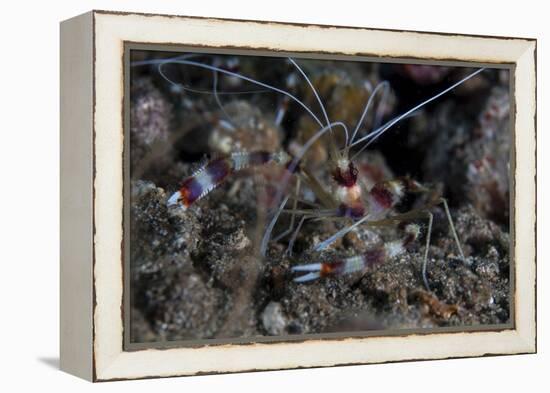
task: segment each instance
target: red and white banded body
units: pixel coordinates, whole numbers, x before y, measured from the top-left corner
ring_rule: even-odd
[[[349,217],[355,219],[362,217],[365,213],[364,203],[362,197],[362,190],[360,185],[357,180],[358,178],[358,171],[353,162],[345,158],[341,158],[337,163],[332,175],[335,184],[334,195],[339,205],[337,215],[344,217]]]
[[[270,153],[263,150],[258,152],[239,152],[233,153],[227,156],[219,157],[212,160],[184,180],[179,190],[170,197],[167,202],[168,206],[179,205],[185,209],[208,194],[227,179],[229,175],[244,169],[269,163],[286,164],[289,160],[289,156],[284,152]]]
[[[326,277],[344,275],[356,272],[362,271],[368,267],[380,264],[387,260],[397,256],[405,252],[408,246],[418,238],[420,234],[420,227],[415,224],[408,224],[405,228],[405,236],[399,240],[391,241],[377,247],[373,248],[362,254],[342,259],[325,262],[302,265],[295,266],[291,268],[291,272],[304,272],[305,274],[294,279],[295,282],[304,282]]]

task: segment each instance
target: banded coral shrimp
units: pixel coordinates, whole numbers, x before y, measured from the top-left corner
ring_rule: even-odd
[[[153,61],[152,68],[159,74],[159,68],[170,81],[161,82],[179,84],[172,73],[174,68],[190,77],[171,90],[183,97],[209,97],[211,109],[202,113],[216,113],[212,116],[204,116],[209,130],[208,147],[216,156],[204,162],[196,171],[187,171],[181,179],[173,182],[167,197],[171,209],[181,210],[188,214],[203,206],[214,207],[209,201],[215,195],[217,200],[230,199],[231,188],[239,182],[240,178],[256,172],[241,168],[248,166],[259,169],[264,177],[271,176],[271,200],[263,206],[269,215],[257,246],[259,256],[269,260],[280,260],[283,272],[272,275],[281,276],[286,284],[314,288],[300,284],[334,281],[319,279],[331,276],[353,288],[355,280],[363,271],[377,272],[382,262],[401,259],[410,248],[422,254],[422,265],[417,265],[417,279],[421,285],[428,286],[428,258],[429,242],[414,242],[430,232],[431,220],[427,210],[435,208],[435,200],[430,200],[427,184],[421,184],[401,174],[392,182],[392,176],[375,165],[368,166],[362,161],[365,155],[385,134],[387,138],[404,119],[417,114],[415,106],[427,107],[424,97],[396,117],[391,111],[392,93],[387,82],[375,79],[356,86],[368,92],[352,121],[338,122],[333,103],[325,97],[336,90],[333,85],[323,89],[323,73],[315,74],[315,68],[303,60],[295,60],[310,80],[311,86],[289,60],[279,60],[283,65],[280,79],[268,78],[270,86],[255,85],[232,74],[243,75],[248,66],[243,62],[239,71],[224,64],[222,58],[194,54],[184,60],[216,68],[216,72],[198,65],[168,63],[166,59]],[[278,145],[267,143],[258,149],[258,141],[239,136],[261,134],[258,120],[248,128],[253,132],[243,131],[240,118],[257,118],[242,102],[245,101],[271,115],[272,125],[262,129],[267,130],[275,128],[281,137]],[[380,212],[380,217],[364,219],[366,200],[375,195],[391,195],[391,207]],[[407,204],[404,210],[394,210],[400,200],[399,189],[413,191],[425,202],[419,211]],[[349,244],[348,237],[365,228],[375,233],[377,241],[358,248]],[[447,94],[465,78],[459,76],[426,98],[437,103],[439,93]],[[183,191],[192,191],[189,205],[184,210],[181,203],[182,187],[186,181],[201,186],[197,189],[187,185]],[[284,93],[269,94],[275,80],[285,87],[279,89],[299,99],[308,110]],[[358,172],[332,158],[345,153]],[[261,79],[261,73],[253,69],[245,74]],[[325,100],[327,121],[317,98]],[[307,128],[309,117],[315,125],[308,133],[301,131]],[[222,182],[211,182],[212,172],[221,178]],[[460,253],[458,243],[455,238],[454,253]],[[364,127],[356,129],[359,120],[363,120]],[[362,203],[354,203],[359,199],[354,193],[357,189]],[[268,262],[265,268],[271,268],[275,263]],[[405,215],[391,219],[398,212]],[[270,106],[262,105],[269,99]],[[188,87],[197,91],[191,94]],[[193,78],[193,72],[200,75]]]
[[[366,82],[360,88],[367,92],[354,127],[342,121],[332,119],[333,111],[327,109],[320,92],[319,82],[311,80],[301,62],[290,58],[284,62],[286,73],[284,89],[248,76],[244,72],[235,70],[235,64],[223,64],[223,57],[213,57],[205,62],[203,55],[189,54],[166,59],[135,62],[134,66],[154,66],[165,81],[171,85],[174,91],[212,96],[220,114],[213,127],[231,134],[237,130],[227,109],[231,102],[220,99],[230,93],[232,97],[252,94],[275,93],[279,105],[273,116],[275,126],[280,128],[289,105],[304,112],[315,125],[314,131],[301,138],[289,138],[284,148],[277,151],[256,150],[232,146],[232,142],[223,137],[213,138],[219,153],[182,181],[178,190],[168,198],[168,205],[186,209],[207,196],[233,174],[249,168],[273,163],[283,167],[274,196],[274,205],[259,248],[261,255],[267,255],[271,243],[287,239],[286,254],[292,254],[295,243],[303,227],[310,222],[334,221],[345,226],[331,235],[314,244],[311,251],[319,253],[360,226],[377,227],[404,224],[402,239],[388,241],[361,254],[327,262],[302,264],[298,263],[291,268],[292,273],[304,274],[293,279],[298,282],[305,282],[332,275],[341,275],[359,271],[405,252],[407,247],[420,237],[420,225],[411,222],[426,219],[426,239],[422,275],[425,286],[430,288],[426,273],[433,215],[428,211],[437,204],[442,204],[460,258],[465,259],[446,201],[438,196],[421,207],[397,214],[394,210],[406,193],[429,194],[429,188],[406,176],[390,180],[364,173],[358,162],[364,150],[373,144],[395,125],[415,114],[429,104],[480,73],[482,69],[475,71],[388,121],[385,107],[388,103],[389,85],[386,81]],[[177,82],[168,75],[167,68],[201,69],[211,75],[209,88],[192,86]],[[325,149],[328,159],[316,167],[309,153],[320,143],[329,147]],[[288,228],[272,237],[281,216],[290,216]],[[294,90],[311,94],[310,103],[298,98]],[[229,90],[229,85],[242,87],[252,85],[253,89]],[[301,90],[295,87],[301,83]],[[312,110],[314,103],[318,110]]]

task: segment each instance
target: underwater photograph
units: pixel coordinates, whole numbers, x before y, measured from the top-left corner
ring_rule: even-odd
[[[129,312],[125,331],[131,343],[204,342],[233,339],[252,342],[267,337],[280,340],[390,334],[409,331],[430,333],[441,329],[499,328],[510,325],[513,314],[510,228],[510,177],[513,103],[511,99],[511,68],[404,61],[347,57],[219,52],[195,52],[131,49],[126,63],[125,186],[126,280],[125,297]]]

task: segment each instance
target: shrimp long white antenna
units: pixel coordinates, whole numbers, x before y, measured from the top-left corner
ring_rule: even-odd
[[[168,77],[164,71],[164,65],[172,63],[173,61],[191,59],[200,56],[199,54],[191,53],[182,55],[171,58],[163,59],[157,59],[137,61],[131,63],[132,67],[138,66],[149,65],[157,65],[157,70],[160,76],[167,82],[174,87],[182,90],[187,91],[198,93],[218,94],[220,93],[212,93],[212,91],[207,92],[203,90],[198,90],[184,86],[179,83],[173,81]]]
[[[231,118],[225,109],[222,103],[218,94],[217,88],[218,84],[218,73],[215,71],[213,74],[213,92],[215,100],[221,111],[226,118],[228,122],[232,129],[235,129],[233,122]]]
[[[326,125],[328,125],[330,129],[330,121],[324,105],[318,93],[313,84],[310,80],[307,75],[302,69],[296,62],[295,60],[289,57],[288,60],[296,67],[299,72],[304,78],[311,89],[321,109],[326,121]],[[332,130],[331,128],[331,132],[332,134]]]
[[[298,153],[288,165],[287,170],[281,180],[279,188],[274,201],[280,201],[285,188],[291,176],[297,168],[302,159],[311,146],[329,130],[333,127],[339,126],[342,127],[347,135],[347,129],[344,123],[340,122],[333,122],[328,125],[323,127],[312,136],[310,138],[302,147]],[[267,245],[271,237],[272,231],[289,197],[287,196],[274,215],[264,234],[261,243],[260,252],[262,256],[266,256]]]
[[[350,143],[353,143],[358,132],[369,110],[374,98],[376,95],[378,91],[379,91],[386,86],[389,86],[389,83],[386,81],[382,81],[384,82],[379,83],[375,88],[370,94],[361,116],[356,126],[352,135]]]
[[[333,235],[315,246],[313,250],[316,251],[321,251],[325,249],[329,245],[339,238],[343,237],[345,235],[363,223],[371,219],[371,216],[367,214],[364,217],[357,221],[352,225],[344,228],[337,232]]]
[[[179,89],[193,93],[207,95],[213,95],[212,90],[207,90],[190,87],[174,81],[167,76],[163,69],[164,64],[170,64],[173,60],[197,57],[199,54],[187,54],[189,55],[184,55],[173,58],[163,59],[142,60],[129,63],[133,67],[148,65],[158,65],[157,69],[162,78],[168,83]],[[271,90],[265,89],[255,89],[253,90],[231,91],[217,91],[216,95],[231,95],[254,94],[269,92]]]
[[[290,195],[288,195],[282,202],[273,217],[269,224],[263,237],[260,246],[260,255],[264,256],[266,255],[267,247],[270,237],[270,236],[277,221],[279,216],[283,210],[287,202],[290,197]]]
[[[359,140],[351,144],[349,147],[350,148],[364,141],[366,141],[365,145],[361,147],[361,149],[356,152],[351,158],[352,161],[354,159],[364,150],[388,129],[395,124],[393,119],[392,119],[363,137]],[[399,119],[401,121],[415,116],[420,112],[412,112]]]
[[[287,250],[286,248],[285,254],[291,256],[293,252],[293,248],[299,232],[305,221],[308,217],[307,216],[303,216],[299,222],[288,243]]]
[[[329,130],[333,127],[339,126],[343,128],[347,136],[348,132],[346,125],[343,122],[337,121],[329,124],[330,125],[325,126],[318,131],[312,136],[310,138],[302,147],[298,153],[293,159],[289,167],[289,172],[293,172],[297,167],[297,166],[301,160],[314,143],[320,138]]]
[[[293,59],[289,57],[288,60],[296,67],[299,72],[304,78],[311,89],[321,109],[323,114],[326,121],[326,124],[329,128],[330,132],[329,137],[330,135],[330,150],[335,160],[339,160],[341,156],[339,150],[337,149],[332,128],[330,125],[331,123],[324,105],[318,93],[313,84],[310,80],[306,74],[302,69]],[[346,147],[347,145],[347,137],[346,139]]]
[[[265,88],[286,96],[298,104],[323,128],[324,125],[308,106],[292,94],[284,90],[235,72],[211,65],[185,59],[177,59],[164,60],[159,67],[168,64],[179,64],[197,67],[208,70],[218,72],[222,74],[234,77]]]
[[[480,69],[463,78],[449,87],[437,94],[424,101],[407,111],[370,133],[351,144],[350,147],[354,146],[368,140],[368,141],[359,151],[355,153],[352,159],[354,158],[369,145],[372,143],[386,131],[398,122],[411,115],[426,105],[452,90],[478,74],[485,70],[485,68],[480,68]]]
[[[389,92],[390,90],[390,86],[389,82],[385,82],[388,84],[384,86],[382,95],[378,104],[378,106],[374,115],[373,127],[374,129],[378,128],[381,123],[381,122],[384,112],[386,102],[388,99]]]

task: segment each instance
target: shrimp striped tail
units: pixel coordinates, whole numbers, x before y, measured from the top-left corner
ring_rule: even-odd
[[[321,278],[332,276],[339,276],[361,271],[371,266],[377,265],[382,263],[388,259],[399,255],[405,252],[407,246],[418,238],[420,231],[419,225],[413,224],[408,224],[405,229],[405,235],[402,239],[386,243],[382,246],[374,248],[363,254],[329,262],[314,263],[295,266],[291,267],[291,272],[304,274],[294,278],[294,281],[300,283],[311,281]]]
[[[256,152],[240,152],[234,153],[228,156],[216,158],[210,161],[204,166],[183,181],[179,190],[172,195],[167,202],[167,206],[180,205],[184,208],[187,208],[197,201],[204,197],[221,184],[232,174],[238,171],[255,166],[260,166],[272,162],[280,164],[286,163],[289,159],[285,152],[273,153],[262,151]]]

